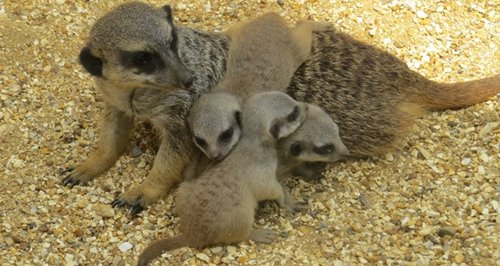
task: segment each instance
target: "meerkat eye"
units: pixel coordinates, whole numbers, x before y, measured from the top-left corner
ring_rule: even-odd
[[[195,141],[198,145],[202,147],[206,145],[206,141],[204,139],[197,137],[195,137]]]
[[[290,147],[290,153],[293,155],[291,156],[296,156],[300,155],[301,151],[302,153],[302,148],[299,142],[297,142],[293,143]]]
[[[294,110],[287,116],[287,120],[290,122],[293,122],[294,121],[298,118],[299,110],[297,106],[295,106]]]
[[[133,63],[136,66],[144,66],[149,64],[152,62],[152,58],[153,58],[152,54],[148,52],[144,52],[142,51],[140,52],[135,52],[132,57]]]
[[[232,127],[228,129],[222,133],[219,137],[219,141],[225,143],[229,142],[232,137],[233,133],[233,127]]]
[[[332,144],[328,144],[320,147],[314,147],[313,150],[316,153],[322,155],[324,155],[332,153],[335,149],[334,145]]]

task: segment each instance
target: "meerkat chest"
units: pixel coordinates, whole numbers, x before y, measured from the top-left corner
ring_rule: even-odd
[[[128,114],[132,114],[132,111],[130,107],[131,94],[134,90],[130,89],[121,88],[113,83],[98,79],[96,81],[96,85],[102,97],[104,102],[108,105]]]
[[[248,185],[248,187],[253,193],[257,201],[272,199],[275,197],[275,194],[273,186],[274,182],[276,182],[276,174],[278,163],[277,158],[267,158],[266,163],[254,164],[251,168],[250,167],[246,173],[245,179]],[[252,162],[248,162],[249,164],[253,164]]]

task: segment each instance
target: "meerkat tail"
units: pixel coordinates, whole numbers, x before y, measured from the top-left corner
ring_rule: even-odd
[[[179,235],[177,236],[171,237],[155,241],[152,243],[140,254],[137,266],[144,266],[148,265],[150,261],[159,256],[163,253],[167,251],[177,249],[186,246],[186,242],[183,235]]]
[[[494,76],[482,79],[464,82],[461,82],[449,84],[433,82],[428,86],[423,86],[421,91],[417,94],[417,102],[432,110],[450,109],[465,107],[483,102],[494,96],[500,92],[500,73]]]

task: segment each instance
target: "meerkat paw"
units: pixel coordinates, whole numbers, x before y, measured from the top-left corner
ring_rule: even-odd
[[[294,202],[290,204],[289,204],[284,208],[286,212],[287,215],[294,215],[300,212],[301,213],[302,213],[308,210],[307,202]]]
[[[276,237],[276,232],[270,229],[256,229],[252,231],[249,238],[249,239],[257,243],[271,243]]]
[[[120,195],[114,200],[110,203],[114,207],[130,207],[130,215],[135,216],[143,210],[145,209],[145,207],[155,202],[164,195],[166,191],[161,187],[156,187],[144,184],[140,185]]]
[[[67,186],[71,188],[75,186],[76,185],[84,185],[86,184],[98,176],[101,173],[97,173],[94,171],[90,171],[93,169],[89,169],[82,167],[77,167],[75,168],[69,168],[65,170],[61,173],[62,178],[61,183],[62,185]]]

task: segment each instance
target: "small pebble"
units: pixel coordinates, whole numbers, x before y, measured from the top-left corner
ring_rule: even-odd
[[[121,243],[118,247],[121,252],[125,252],[133,248],[133,245],[129,242],[125,242]]]
[[[456,233],[456,229],[454,227],[446,226],[447,227],[442,227],[438,229],[437,234],[441,237],[445,237],[443,236],[449,235],[451,236],[455,234]]]
[[[143,151],[135,144],[133,144],[131,149],[130,153],[132,157],[137,157],[143,154]]]
[[[100,204],[96,204],[94,208],[97,215],[99,215],[105,218],[110,218],[115,216],[115,210],[111,205],[107,204],[103,204],[99,203]]]
[[[471,158],[466,158],[468,157],[464,158],[463,158],[461,162],[461,164],[465,166],[470,164],[471,162]]]
[[[460,263],[464,262],[465,256],[461,253],[457,253],[459,254],[455,255],[454,260],[455,263]]]
[[[47,223],[44,223],[40,225],[38,229],[38,231],[44,233],[49,231],[49,227]]]
[[[427,18],[429,16],[422,10],[418,10],[416,13],[418,18],[423,19]]]
[[[210,263],[210,258],[204,253],[197,253],[195,256],[199,259],[205,262]]]

